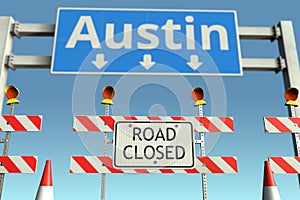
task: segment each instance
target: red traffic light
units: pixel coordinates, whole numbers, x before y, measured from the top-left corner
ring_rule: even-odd
[[[112,100],[114,98],[115,94],[114,88],[111,86],[106,86],[103,88],[102,95],[104,99],[108,99]]]
[[[14,87],[16,86],[8,85],[10,86],[6,86],[4,90],[5,90],[6,97],[9,99],[17,98],[19,94],[19,92],[18,88]]]
[[[193,89],[191,95],[192,99],[195,101],[203,100],[204,96],[204,93],[202,88],[198,87],[197,87]]]
[[[108,104],[112,105],[113,103],[112,99],[115,97],[115,91],[113,87],[111,86],[106,86],[103,88],[102,95],[104,99],[104,100],[101,101],[102,104]]]
[[[194,106],[206,105],[206,102],[203,100],[204,96],[204,92],[202,88],[198,87],[197,87],[193,89],[191,95],[192,99],[195,101]]]
[[[16,99],[19,95],[19,91],[18,88],[14,87],[16,86],[10,85],[8,87],[7,85],[4,89],[6,96],[8,99],[9,100],[5,103],[8,105],[13,104],[17,104],[20,102]]]
[[[284,94],[285,99],[287,100],[286,105],[293,106],[298,106],[298,103],[296,101],[298,97],[299,92],[298,89],[294,88],[290,88],[286,90]]]
[[[285,97],[287,101],[296,101],[298,97],[299,92],[298,89],[294,88],[290,88],[286,90],[284,94],[284,98]]]

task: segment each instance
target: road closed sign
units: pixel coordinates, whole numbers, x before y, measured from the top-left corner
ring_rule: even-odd
[[[114,154],[113,163],[116,168],[190,168],[194,166],[194,134],[192,124],[189,122],[182,121],[178,122],[174,121],[170,122],[165,122],[147,121],[143,122],[139,121],[120,121],[115,123],[114,144]]]

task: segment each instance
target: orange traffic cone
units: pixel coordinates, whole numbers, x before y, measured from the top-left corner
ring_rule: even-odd
[[[279,192],[274,179],[272,171],[270,165],[268,161],[265,161],[264,164],[264,178],[263,195],[262,200],[280,200],[280,197]]]
[[[54,200],[53,185],[52,180],[52,176],[51,161],[47,159],[44,170],[40,184],[37,194],[36,199],[34,200]]]

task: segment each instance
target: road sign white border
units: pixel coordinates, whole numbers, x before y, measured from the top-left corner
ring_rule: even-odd
[[[52,54],[50,72],[52,74],[59,74],[82,75],[134,75],[132,76],[140,75],[170,76],[227,76],[243,76],[243,71],[241,55],[240,41],[239,34],[237,14],[236,10],[215,10],[181,9],[153,9],[131,8],[91,8],[85,7],[87,8],[71,7],[59,7],[57,9],[55,29],[54,36]],[[79,72],[81,71],[73,72],[57,72],[53,71],[53,66],[55,58],[55,54],[58,26],[58,22],[60,10],[90,10],[95,11],[99,10],[108,11],[148,11],[159,12],[163,11],[178,12],[204,12],[229,13],[233,13],[235,22],[238,53],[238,59],[240,66],[240,73],[229,74],[217,73],[170,73],[162,72],[164,73],[154,72],[140,72],[142,73],[134,72]]]
[[[119,121],[115,122],[114,126],[114,130],[113,149],[113,163],[112,163],[115,168],[132,169],[146,169],[144,168],[153,169],[186,169],[193,168],[195,164],[195,156],[196,158],[195,151],[195,145],[194,140],[195,134],[194,136],[193,126],[191,122],[187,121],[161,121],[153,120],[151,121]],[[115,162],[116,154],[116,149],[115,151],[117,144],[116,146],[117,138],[117,127],[118,123],[149,123],[147,124],[154,123],[159,123],[163,124],[165,123],[172,124],[185,123],[190,125],[191,129],[191,133],[192,145],[191,144],[192,152],[192,165],[190,166],[132,166],[134,167],[126,166],[120,166],[116,165],[116,160]]]

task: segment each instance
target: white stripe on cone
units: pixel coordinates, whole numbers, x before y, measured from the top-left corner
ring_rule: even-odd
[[[263,200],[280,200],[280,197],[279,192],[276,186],[273,186],[269,187],[264,187],[263,192]]]
[[[264,166],[264,178],[263,195],[262,200],[280,200],[280,197],[279,192],[274,179],[272,171],[270,165],[268,161],[265,161]]]
[[[38,190],[38,193],[36,197],[36,200],[54,200],[53,190],[53,186],[40,186]]]
[[[37,194],[36,199],[34,200],[54,200],[54,194],[53,189],[52,176],[51,161],[49,160],[47,160],[46,163],[42,177],[39,188]]]

